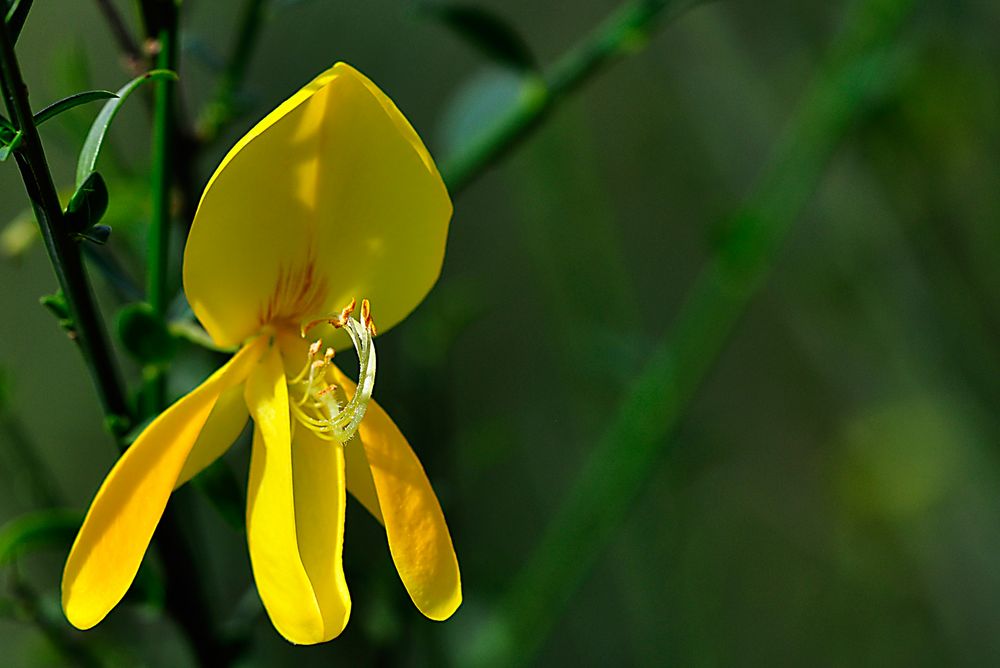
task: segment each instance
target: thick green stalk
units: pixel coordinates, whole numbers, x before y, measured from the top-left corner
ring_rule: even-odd
[[[157,316],[165,317],[169,301],[168,271],[169,267],[169,247],[173,178],[173,164],[176,135],[176,119],[175,110],[176,82],[168,77],[157,82],[154,96],[152,158],[152,212],[149,231],[147,261],[147,299]],[[164,2],[162,20],[157,37],[158,49],[157,68],[176,71],[177,35],[178,20],[176,6],[173,2]],[[165,407],[166,400],[166,375],[164,369],[147,369],[143,395],[144,412],[153,416]]]
[[[29,104],[27,88],[23,79],[9,32],[4,24],[0,29],[0,69],[8,112],[23,135],[21,147],[16,154],[16,160],[28,195],[36,215],[48,254],[74,323],[72,336],[78,343],[98,392],[108,426],[117,438],[127,430],[129,421],[125,395],[82,259],[78,242],[68,234],[63,221],[63,213]]]
[[[524,665],[538,648],[560,612],[618,528],[658,462],[697,391],[724,348],[736,324],[778,258],[781,245],[821,179],[827,162],[850,127],[895,80],[896,54],[888,47],[912,9],[913,0],[863,0],[833,51],[831,63],[812,85],[758,187],[734,217],[722,246],[696,280],[673,326],[637,377],[535,551],[510,586],[493,620],[485,624],[464,664]]]
[[[493,124],[442,163],[441,172],[453,197],[505,155],[544,120],[558,104],[576,89],[617,59],[635,50],[636,45],[642,44],[668,9],[691,3],[678,0],[634,0],[625,5],[581,43],[561,57],[535,87],[529,90]]]

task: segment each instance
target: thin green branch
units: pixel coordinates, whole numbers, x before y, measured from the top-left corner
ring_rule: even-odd
[[[111,0],[95,0],[97,5],[118,45],[120,51],[125,59],[128,70],[138,75],[145,69],[144,64],[145,58],[139,45],[133,36],[120,12]]]
[[[78,343],[98,391],[107,423],[117,441],[129,425],[123,392],[84,267],[78,245],[66,232],[61,205],[47,163],[31,109],[27,91],[14,50],[13,40],[5,22],[0,20],[0,85],[8,112],[24,138],[15,157],[61,289],[73,319],[73,336]],[[49,606],[43,605],[39,596],[11,567],[9,592],[14,596],[18,615],[32,622],[62,654],[69,665],[77,665],[85,668],[101,665],[92,651],[68,633],[64,624]],[[9,441],[11,454],[16,460],[37,504],[44,506],[56,505],[60,500],[58,489],[47,467],[15,416],[0,406],[0,424]]]
[[[533,130],[564,100],[580,86],[618,59],[634,51],[638,45],[643,44],[671,8],[679,10],[691,4],[691,0],[635,0],[627,3],[580,44],[563,55],[535,85],[530,87],[497,121],[443,162],[441,172],[451,194],[456,195],[504,156]]]
[[[697,279],[669,334],[662,340],[619,407],[608,428],[589,457],[539,545],[510,586],[496,613],[472,644],[465,665],[525,665],[542,642],[551,625],[627,515],[629,508],[654,470],[701,384],[719,357],[737,323],[778,258],[782,244],[821,179],[828,160],[853,123],[869,109],[895,80],[900,59],[891,44],[912,8],[913,0],[864,0],[832,52],[833,59],[810,88],[761,182],[732,220],[726,240]]]
[[[125,395],[80,253],[78,243],[67,234],[63,221],[63,213],[29,104],[27,90],[7,27],[0,27],[0,70],[8,112],[23,135],[22,145],[16,154],[17,163],[29,198],[40,226],[45,245],[74,322],[73,331],[98,392],[108,426],[117,438],[127,430],[129,421]]]
[[[216,91],[212,100],[205,108],[198,122],[198,136],[204,142],[208,143],[215,139],[223,128],[237,116],[239,110],[237,99],[260,35],[262,25],[267,13],[268,0],[245,0],[236,40],[224,71],[219,79]]]

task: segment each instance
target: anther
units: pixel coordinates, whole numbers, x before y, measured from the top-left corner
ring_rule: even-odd
[[[336,327],[343,327],[355,308],[356,304],[356,300],[352,298],[350,303],[342,309],[339,315],[339,324],[333,325]],[[364,309],[364,305],[367,301],[366,298],[363,302],[362,308]]]
[[[376,336],[376,328],[371,315],[370,303],[367,299],[363,299],[361,306],[361,310],[360,314],[362,322],[372,336]]]
[[[356,301],[353,297],[351,302],[343,308],[339,314],[331,317],[314,320],[301,327],[300,334],[304,338],[309,331],[320,324],[328,324],[339,329],[344,327],[347,323],[356,306]]]

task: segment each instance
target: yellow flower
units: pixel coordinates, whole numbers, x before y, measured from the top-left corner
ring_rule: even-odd
[[[309,644],[334,639],[347,624],[351,603],[341,564],[346,493],[350,492],[384,525],[392,558],[404,585],[419,611],[433,620],[447,619],[461,603],[460,574],[445,519],[420,463],[391,419],[371,398],[375,372],[374,329],[368,302],[376,306],[383,329],[399,322],[421,301],[439,274],[452,207],[447,191],[426,148],[393,103],[371,81],[343,62],[328,70],[273,111],[236,144],[211,178],[200,203],[184,255],[184,286],[193,311],[219,346],[242,346],[229,362],[153,421],[119,460],[98,491],[70,553],[63,576],[63,608],[70,622],[82,630],[96,625],[120,601],[133,580],[171,492],[221,456],[252,417],[255,425],[249,479],[246,527],[253,574],[263,603],[276,629],[292,643]],[[335,346],[352,339],[361,362],[358,387],[332,363],[333,349],[302,337],[311,328]],[[346,307],[355,297],[366,297],[358,319]]]

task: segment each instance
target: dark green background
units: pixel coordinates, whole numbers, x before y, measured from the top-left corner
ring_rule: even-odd
[[[983,0],[920,1],[899,36],[903,63],[883,99],[848,130],[773,269],[616,533],[551,626],[536,660],[539,665],[761,665],[982,666],[1000,663],[1000,42],[1000,5]],[[465,603],[446,625],[425,621],[405,597],[376,524],[361,511],[348,509],[345,561],[355,609],[343,637],[323,647],[293,649],[261,618],[247,665],[464,665],[511,578],[528,559],[575,477],[726,227],[725,220],[752,191],[848,16],[849,3],[766,0],[705,3],[668,22],[643,49],[590,82],[498,167],[457,197],[442,280],[414,316],[379,339],[377,397],[411,439],[442,501],[462,567]],[[202,181],[241,132],[318,72],[343,59],[370,76],[396,101],[440,161],[510,99],[512,78],[407,2],[374,1],[294,3],[267,23],[247,81],[250,109],[199,165]],[[36,301],[56,284],[38,245],[17,261],[0,262],[0,364],[12,378],[12,406],[45,456],[70,506],[84,508],[115,458],[79,354]],[[127,79],[93,3],[37,0],[18,49],[36,109],[66,94],[85,53],[92,87],[115,89]],[[189,659],[176,631],[146,604],[123,604],[88,638],[121,665],[180,666]],[[544,64],[558,57],[618,5],[613,1],[486,2],[516,25]],[[112,131],[114,151],[139,180],[111,180],[113,250],[126,254],[142,243],[148,137],[142,104],[131,102]],[[220,620],[230,616],[251,580],[244,539],[198,496],[186,503]],[[184,5],[183,99],[189,111],[207,100],[213,75],[197,51],[226,53],[240,4],[188,0]],[[79,135],[97,109],[92,106],[42,131],[58,184],[70,186]],[[31,626],[0,620],[0,644],[5,665],[50,665],[60,660]],[[61,552],[30,558],[23,567],[55,606]],[[0,219],[14,218],[27,204],[14,166],[0,164]],[[29,510],[20,476],[0,469],[0,522]],[[207,356],[187,349],[173,389],[179,393],[206,371]],[[246,475],[246,443],[228,457],[241,480]],[[117,303],[97,277],[109,316]],[[566,564],[590,557],[567,552]]]

